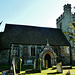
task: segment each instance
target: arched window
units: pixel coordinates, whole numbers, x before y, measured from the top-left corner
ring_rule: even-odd
[[[31,56],[35,56],[35,47],[31,47]]]
[[[14,45],[13,50],[16,50],[16,56],[18,56],[19,58],[20,54],[20,47],[19,46],[15,46]]]
[[[28,51],[27,47],[24,47],[24,54],[23,54],[24,56],[24,60],[28,58]]]

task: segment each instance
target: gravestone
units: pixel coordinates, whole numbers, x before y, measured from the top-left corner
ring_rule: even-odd
[[[17,58],[15,64],[16,68],[16,72],[19,73],[20,73],[22,66],[22,59],[21,58]]]
[[[20,58],[20,70],[21,72],[22,64],[22,58]]]
[[[36,58],[34,61],[34,69],[36,69]]]
[[[16,69],[15,64],[15,60],[16,56],[15,58],[16,52],[16,50],[13,50],[12,57],[13,57],[12,62],[13,65],[14,75],[16,75],[16,70],[15,67]]]
[[[38,61],[38,67],[41,72],[41,58],[39,58]]]
[[[61,62],[57,64],[57,71],[58,73],[62,73],[63,72],[62,67],[62,63]]]
[[[20,58],[16,59],[16,72],[19,73],[20,73],[20,59],[18,59]]]
[[[41,70],[41,57],[40,59],[40,72]]]

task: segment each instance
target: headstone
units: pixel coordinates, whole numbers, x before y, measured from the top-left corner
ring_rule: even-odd
[[[41,72],[41,58],[39,58],[38,62],[38,66]]]
[[[11,64],[11,66],[10,70],[13,70],[13,64]]]
[[[14,75],[16,75],[15,64],[15,56],[13,56],[13,63]]]
[[[14,49],[12,55],[13,56],[12,63],[13,65],[14,75],[16,75],[15,64],[15,60],[16,56],[15,58],[16,52]]]
[[[36,69],[36,58],[34,61],[34,69]]]
[[[20,57],[20,70],[21,72],[22,63],[22,59]]]
[[[40,59],[40,72],[41,70],[41,57]]]
[[[62,67],[62,63],[61,62],[57,64],[57,71],[58,73],[62,73],[63,72]]]
[[[20,59],[18,59],[20,58],[16,59],[16,66],[15,64],[16,68],[16,73],[20,73]]]

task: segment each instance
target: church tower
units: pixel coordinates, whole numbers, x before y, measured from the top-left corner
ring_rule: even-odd
[[[74,64],[75,62],[75,13],[72,13],[71,10],[71,4],[65,4],[63,7],[64,11],[63,14],[60,15],[56,20],[57,28],[61,29],[65,36],[69,42],[71,46],[71,54],[72,64]]]
[[[67,30],[69,26],[69,25],[71,22],[71,4],[67,4],[66,6],[65,4],[63,8],[64,10],[63,14],[62,14],[58,17],[56,21],[57,27],[58,29],[59,27],[62,31],[67,32]]]

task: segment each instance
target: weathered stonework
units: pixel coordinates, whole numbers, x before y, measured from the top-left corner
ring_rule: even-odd
[[[9,56],[10,50],[4,50],[0,51],[0,64],[9,64]]]
[[[13,44],[12,43],[11,50],[10,60],[12,60],[12,53],[13,49],[17,49],[13,47],[19,47],[20,52],[19,50],[20,53],[18,57],[19,59],[21,57],[23,61],[23,64],[26,65],[33,65],[34,63],[35,58],[36,60],[36,65],[38,65],[38,59],[41,58],[41,63],[42,67],[45,67],[45,62],[46,64],[45,57],[47,53],[51,58],[50,59],[51,66],[58,64],[57,63],[57,57],[59,57],[61,60],[61,56],[60,58],[61,55],[64,55],[64,59],[63,57],[62,62],[64,61],[64,64],[70,64],[70,50],[69,46],[60,46],[60,49],[61,53],[60,51],[60,56],[59,55],[57,56],[57,55],[54,51],[54,46],[47,46],[41,45],[43,46],[38,45],[40,46],[36,45],[25,45],[17,44],[19,45]],[[35,56],[31,56],[31,47],[35,47]],[[26,48],[27,51],[24,52],[24,48]],[[58,49],[59,49],[58,46],[57,49]],[[59,51],[59,50],[56,50],[58,51]],[[59,54],[59,52],[57,53]]]
[[[74,58],[75,58],[75,53],[73,53],[73,51],[75,49],[75,47],[74,47],[73,43],[74,43],[75,39],[74,37],[75,37],[75,35],[73,36],[69,34],[74,34],[75,33],[74,30],[75,30],[75,28],[74,29],[71,26],[72,23],[75,22],[75,12],[73,13],[71,12],[71,4],[64,5],[64,11],[62,15],[58,17],[56,21],[57,24],[57,28],[61,29],[64,34],[65,35],[69,43],[70,43],[71,46],[71,59],[70,58],[72,64],[72,62],[75,62],[75,59]],[[74,40],[73,39],[71,39],[71,36],[72,36],[72,38],[74,38]],[[67,59],[65,59],[67,61]],[[73,30],[72,29],[73,29]],[[71,31],[72,30],[72,31]]]

